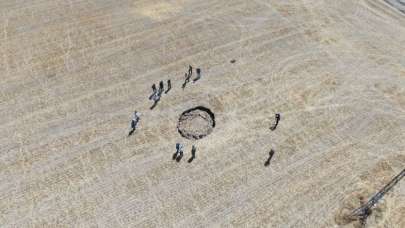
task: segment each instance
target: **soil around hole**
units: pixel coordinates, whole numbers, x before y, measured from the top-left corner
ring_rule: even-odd
[[[201,139],[208,135],[212,132],[215,127],[215,116],[213,112],[209,109],[202,106],[198,106],[187,110],[183,112],[180,116],[177,127],[179,134],[186,139],[195,140]]]

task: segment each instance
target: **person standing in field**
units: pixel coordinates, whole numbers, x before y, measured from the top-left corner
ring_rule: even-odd
[[[172,158],[178,162],[182,159],[183,155],[183,145],[179,143],[176,143],[176,152],[174,153]]]
[[[192,75],[193,68],[190,64],[189,67],[188,74],[190,78]]]
[[[149,100],[152,100],[153,96],[155,96],[157,92],[157,89],[155,84],[153,84],[152,87],[152,93],[149,97]]]
[[[150,108],[151,110],[154,109],[160,100],[161,96],[161,93],[158,91],[152,98],[152,99],[154,102],[154,103]]]
[[[140,120],[140,113],[136,111],[134,112],[134,116],[132,120],[131,121],[131,130],[128,135],[128,136],[132,135],[135,131]]]
[[[185,74],[185,80],[182,86],[183,90],[186,86],[188,82],[189,83],[191,75],[186,73]]]
[[[270,162],[272,158],[273,157],[275,152],[274,151],[272,148],[269,152],[269,156],[267,160],[264,165],[267,166],[271,165],[270,164]]]
[[[190,164],[196,157],[196,149],[195,145],[192,146],[191,155],[192,155],[190,159],[188,161]]]
[[[161,81],[159,83],[159,88],[158,93],[162,94],[164,90],[164,83],[165,82]]]
[[[276,129],[281,118],[280,114],[276,113],[278,114],[275,114],[275,124],[274,122],[273,126],[270,127],[270,130],[274,131]]]

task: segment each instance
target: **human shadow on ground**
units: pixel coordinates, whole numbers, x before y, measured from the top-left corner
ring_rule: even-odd
[[[275,152],[272,148],[269,153],[269,157],[265,163],[264,164],[265,167],[269,166],[272,158],[274,155]]]
[[[133,129],[129,132],[128,137],[132,135],[135,131],[135,129]]]

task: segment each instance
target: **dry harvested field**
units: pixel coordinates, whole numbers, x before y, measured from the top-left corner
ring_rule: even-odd
[[[78,0],[0,0],[0,227],[358,227],[359,223],[342,220],[342,213],[360,205],[360,198],[367,199],[405,167],[405,4],[402,0]],[[377,206],[367,221],[366,227],[405,227],[405,180],[401,181]],[[214,113],[216,125],[210,134],[198,141],[182,138],[176,129],[181,112],[197,106],[206,107]],[[151,84],[168,79],[172,81],[173,89],[150,111]],[[202,68],[202,79],[182,89],[181,85],[189,65]],[[129,125],[134,109],[142,113],[139,128],[128,138]],[[171,159],[178,141],[185,145],[184,159],[178,163]],[[269,131],[276,112],[282,114],[280,123],[275,131]],[[269,166],[264,167],[270,148],[276,151]],[[192,144],[197,148],[196,159],[188,164]]]

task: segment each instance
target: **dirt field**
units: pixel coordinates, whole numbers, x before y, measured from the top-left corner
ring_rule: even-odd
[[[405,17],[403,0],[114,0],[51,0],[27,1],[0,0],[0,227],[312,227],[356,227],[356,223],[348,223],[340,218],[343,211],[358,206],[361,198],[368,198],[405,167]],[[401,181],[384,199],[368,220],[367,227],[405,227],[405,180]],[[209,108],[215,115],[215,127],[209,135],[197,141],[183,139],[176,129],[181,112],[197,106]],[[173,87],[152,111],[148,108],[153,104],[148,100],[152,84],[170,79]],[[202,79],[181,88],[188,65],[202,69]],[[142,113],[139,128],[131,137],[127,137],[134,109]],[[181,162],[172,161],[176,141],[185,144],[185,154]],[[276,131],[269,131],[276,112],[282,115]],[[188,164],[192,144],[197,146],[196,159]],[[271,148],[276,152],[269,166],[264,166]]]

